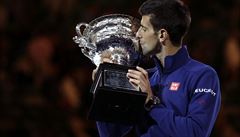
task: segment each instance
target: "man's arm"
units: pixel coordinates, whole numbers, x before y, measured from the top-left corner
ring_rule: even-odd
[[[180,137],[208,137],[210,134],[216,119],[218,113],[220,108],[220,101],[221,99],[219,81],[216,72],[212,70],[208,70],[208,71],[199,76],[193,84],[194,89],[193,94],[188,107],[188,112],[186,116],[181,116],[177,115],[173,110],[165,108],[163,105],[161,105],[152,109],[149,114],[156,122],[157,124],[150,127],[147,133],[140,137],[155,137],[156,135],[159,137],[163,136],[163,137],[167,136]]]

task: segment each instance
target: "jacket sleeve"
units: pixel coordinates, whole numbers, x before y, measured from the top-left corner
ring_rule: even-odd
[[[196,74],[198,75],[192,83],[192,91],[189,91],[192,93],[188,108],[187,116],[181,116],[177,115],[174,111],[165,107],[161,105],[152,109],[149,114],[152,118],[157,124],[150,127],[147,132],[140,137],[159,137],[163,136],[164,137],[168,136],[175,137],[208,137],[210,134],[220,108],[220,101],[221,99],[219,82],[217,74],[214,70],[209,69],[201,74]]]
[[[122,137],[129,132],[132,128],[131,126],[120,124],[111,123],[107,122],[101,122],[97,121],[96,123],[99,134],[100,137]]]

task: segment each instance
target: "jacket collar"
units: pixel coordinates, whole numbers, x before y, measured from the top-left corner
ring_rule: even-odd
[[[168,73],[172,72],[177,69],[186,64],[190,59],[190,57],[188,53],[187,48],[186,46],[181,46],[183,47],[179,49],[176,54],[170,56],[166,56],[164,62],[165,60],[165,64],[164,69],[162,66],[159,59],[155,56],[153,58],[156,66],[158,70],[160,70],[161,73]]]

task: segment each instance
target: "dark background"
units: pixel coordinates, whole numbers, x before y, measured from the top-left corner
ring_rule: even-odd
[[[91,85],[91,72],[95,67],[81,52],[79,47],[72,41],[72,37],[76,35],[75,30],[76,24],[80,22],[88,22],[96,18],[105,14],[117,13],[128,14],[136,17],[141,18],[137,11],[143,0],[0,0],[0,137],[97,137],[97,133],[94,121],[87,120],[86,118],[91,100],[91,94],[88,92]],[[183,0],[189,5],[192,15],[192,25],[184,43],[188,45],[189,50],[192,57],[214,67],[219,75],[222,89],[222,107],[213,131],[212,137],[240,137],[240,111],[239,107],[240,103],[240,71],[240,30],[240,0]]]

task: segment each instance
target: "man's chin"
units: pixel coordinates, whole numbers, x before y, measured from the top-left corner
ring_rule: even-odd
[[[143,55],[146,56],[150,56],[152,55],[148,52],[144,52],[143,50]]]

